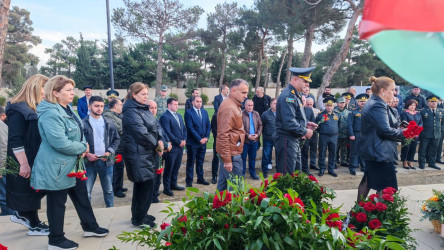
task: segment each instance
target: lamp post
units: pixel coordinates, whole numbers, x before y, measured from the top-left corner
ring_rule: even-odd
[[[106,0],[107,19],[107,23],[108,41],[108,50],[109,58],[110,76],[111,86],[111,90],[114,90],[114,85],[113,68],[112,49],[111,33],[110,26],[110,21],[109,4],[109,0]]]

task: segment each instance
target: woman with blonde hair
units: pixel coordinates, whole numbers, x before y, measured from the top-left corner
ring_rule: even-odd
[[[366,167],[364,175],[358,188],[358,201],[364,200],[367,196],[370,189],[376,190],[379,195],[384,188],[390,187],[398,189],[395,165],[394,167],[396,148],[396,141],[402,141],[404,138],[402,131],[398,126],[397,118],[388,106],[387,103],[393,100],[395,89],[395,82],[391,79],[387,77],[370,77],[372,84],[371,90],[373,94],[364,107],[362,111],[361,126],[360,157],[365,163]]]
[[[14,175],[10,174],[6,176],[7,180],[6,188],[7,206],[16,211],[10,218],[12,222],[21,224],[28,228],[28,235],[48,235],[49,231],[48,226],[39,219],[37,211],[41,208],[41,199],[44,195],[44,192],[36,192],[30,185],[30,180],[31,172],[41,141],[41,139],[38,128],[38,117],[36,111],[37,105],[41,102],[44,97],[44,85],[48,81],[48,77],[39,74],[35,74],[26,80],[18,94],[11,99],[6,108],[8,130],[8,138],[7,155],[16,161],[20,166],[20,171],[18,175]]]
[[[69,104],[73,101],[75,81],[64,76],[55,76],[49,80],[45,86],[45,99],[37,108],[39,118],[38,126],[42,140],[35,162],[31,177],[31,185],[36,189],[45,190],[47,194],[47,214],[49,225],[49,249],[77,249],[78,244],[64,237],[63,228],[64,224],[65,206],[68,194],[73,203],[80,219],[84,237],[97,236],[105,236],[109,230],[99,227],[88,198],[86,183],[77,178],[71,178],[67,176],[76,166],[77,160],[84,156],[89,150],[83,135],[81,121]]]

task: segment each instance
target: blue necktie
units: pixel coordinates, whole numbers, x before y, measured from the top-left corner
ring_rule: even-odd
[[[250,129],[249,133],[250,135],[255,134],[254,122],[253,121],[252,113],[253,112],[249,113],[250,123]]]

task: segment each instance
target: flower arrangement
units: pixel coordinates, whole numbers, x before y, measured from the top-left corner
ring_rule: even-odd
[[[409,145],[411,142],[413,140],[419,137],[420,133],[423,131],[423,127],[417,125],[415,121],[410,121],[407,128],[403,132],[403,134],[406,139],[405,138],[403,145],[402,143],[402,147]]]
[[[66,175],[71,178],[75,177],[84,181],[88,179],[88,177],[86,177],[86,171],[85,167],[84,158],[80,156],[78,156],[76,163],[73,168],[71,172]]]
[[[6,156],[5,162],[1,163],[0,166],[0,176],[3,175],[12,174],[10,175],[15,175],[19,174],[20,170],[20,165],[14,158],[10,156]]]
[[[432,224],[434,227],[436,232],[441,233],[441,227],[442,219],[444,208],[444,196],[443,192],[440,192],[436,190],[433,190],[433,195],[429,199],[424,201],[423,205],[421,210],[423,214],[422,220],[427,219],[432,222]]]
[[[162,174],[164,169],[163,164],[162,157],[159,157],[159,166],[156,170],[156,174],[160,175]]]
[[[283,183],[289,180],[296,182],[304,178],[317,184],[315,180],[310,180],[308,176],[294,177],[278,176],[265,180],[259,189],[252,188],[245,182],[241,185],[229,184],[233,191],[223,191],[213,194],[205,192],[201,195],[190,195],[200,191],[196,188],[187,188],[187,194],[186,203],[175,213],[173,207],[177,205],[171,203],[163,212],[168,213],[167,222],[163,222],[160,226],[160,230],[147,227],[133,232],[124,232],[116,237],[125,242],[131,242],[157,249],[251,249],[349,249],[354,248],[381,249],[400,249],[403,241],[395,237],[385,239],[376,235],[377,230],[370,230],[364,227],[361,234],[348,228],[342,229],[342,220],[345,216],[339,214],[339,208],[335,208],[323,201],[319,202],[320,208],[311,199],[306,203],[301,195],[291,188],[281,191],[284,187]]]
[[[408,216],[409,214],[406,207],[406,202],[405,198],[401,197],[395,188],[389,187],[382,190],[382,196],[376,194],[372,194],[363,201],[356,203],[349,214],[347,226],[349,228],[356,231],[360,231],[367,227],[372,230],[383,229],[376,232],[376,235],[384,237],[393,236],[406,240],[404,247],[415,245],[415,240],[409,235],[412,231],[409,227],[410,220]]]

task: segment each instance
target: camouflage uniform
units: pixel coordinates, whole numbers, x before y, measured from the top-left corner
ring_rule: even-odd
[[[167,107],[167,99],[171,97],[167,96],[164,98],[163,99],[160,95],[156,97],[155,97],[154,101],[155,101],[157,105],[157,109],[158,109],[156,117],[159,119],[162,115],[168,108]]]

